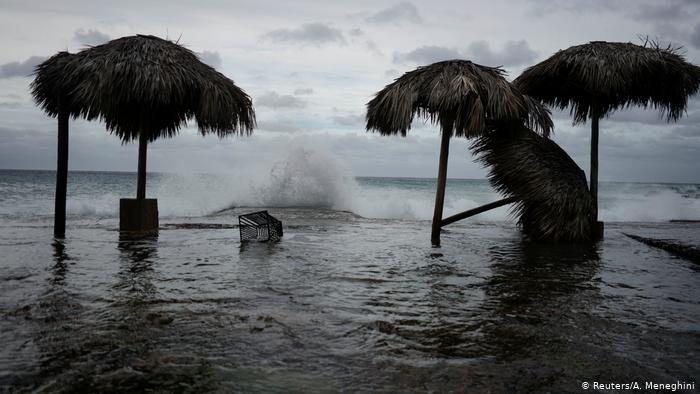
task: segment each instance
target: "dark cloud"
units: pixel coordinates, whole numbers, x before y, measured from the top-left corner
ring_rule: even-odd
[[[669,21],[673,22],[681,19],[694,18],[693,14],[696,14],[700,3],[696,0],[667,0],[663,2],[644,3],[640,3],[633,14],[638,19],[654,21]]]
[[[284,108],[303,108],[306,106],[306,102],[294,96],[290,95],[280,95],[275,92],[268,92],[258,97],[255,102],[257,106],[273,108],[279,109]]]
[[[450,59],[461,58],[462,56],[457,49],[440,46],[423,46],[406,53],[395,53],[393,57],[394,63],[402,63],[411,62],[419,64],[427,64]]]
[[[309,95],[313,93],[315,91],[311,88],[298,88],[294,90],[294,95]]]
[[[335,124],[343,126],[363,126],[365,119],[363,115],[349,114],[351,115],[339,116],[334,116],[331,118]]]
[[[16,109],[20,107],[21,107],[22,104],[19,102],[1,102],[0,100],[0,108],[12,109]]]
[[[572,13],[577,15],[589,13],[598,13],[618,10],[622,5],[620,1],[616,0],[597,1],[583,0],[535,0],[530,3],[532,6],[532,14],[535,16],[540,16],[555,13],[563,12]]]
[[[502,50],[493,50],[486,41],[477,41],[473,42],[463,51],[442,46],[423,46],[406,53],[394,53],[394,63],[402,63],[411,62],[419,64],[428,64],[438,61],[463,58],[471,60],[477,63],[489,66],[516,66],[528,64],[532,64],[537,58],[537,53],[530,48],[528,43],[524,40],[518,41],[510,41],[505,44]]]
[[[17,94],[10,93],[8,94],[0,94],[0,108],[11,109],[16,109],[22,106],[23,102],[22,97]]]
[[[93,29],[86,30],[81,28],[74,32],[74,39],[81,44],[86,45],[92,46],[101,44],[107,42],[112,38],[110,36],[97,30]]]
[[[21,77],[26,77],[30,76],[34,72],[34,68],[40,63],[47,59],[46,57],[38,56],[33,56],[22,62],[11,62],[0,65],[0,78]]]
[[[279,42],[295,43],[305,45],[315,45],[319,46],[323,44],[334,43],[345,44],[346,40],[341,30],[334,28],[322,23],[313,23],[309,24],[305,24],[298,28],[294,29],[277,29],[269,32],[263,35],[263,39]]]
[[[700,97],[689,99],[686,114],[675,122],[668,122],[664,113],[661,111],[652,107],[645,108],[638,106],[633,106],[613,112],[604,118],[603,122],[612,122],[626,124],[637,124],[655,126],[673,125],[692,126],[697,124],[697,120],[700,115]],[[552,111],[552,119],[559,120],[565,122],[572,122],[572,117],[568,108],[561,110],[555,107]]]
[[[133,159],[137,153],[137,144],[122,145],[114,136],[110,136],[104,132],[93,133],[88,131],[99,125],[89,126],[81,122],[71,122],[71,135],[70,142],[71,148],[69,166],[70,170],[97,170],[132,171],[136,168]],[[55,125],[52,121],[42,126],[18,127],[8,127],[0,126],[0,168],[37,169],[55,169],[56,163],[56,138]],[[156,162],[157,153],[150,157]],[[156,166],[150,166],[148,170],[155,170]],[[176,138],[177,142],[182,142],[183,138]],[[166,141],[162,140],[159,145]]]
[[[359,28],[353,28],[348,31],[348,34],[351,36],[356,37],[364,35],[364,31]]]
[[[197,54],[201,61],[205,63],[214,68],[220,68],[222,61],[220,54],[216,51],[202,51]]]
[[[600,174],[604,180],[685,182],[697,182],[696,170],[697,152],[700,147],[700,138],[693,137],[693,131],[689,129],[681,131],[668,126],[662,127],[654,126],[620,127],[619,123],[617,127],[610,122],[601,123],[600,156]],[[590,124],[572,128],[565,127],[557,131],[553,138],[576,162],[584,171],[588,172],[590,156]]]
[[[692,26],[687,25],[697,20],[700,16],[700,1],[694,0],[667,0],[663,2],[658,1],[656,2],[640,3],[629,11],[627,13],[630,17],[648,25],[647,29],[644,32],[644,36],[648,35],[655,40],[664,44],[669,43],[675,46],[679,46],[689,40],[693,40]]]
[[[395,5],[373,14],[366,18],[367,22],[376,24],[397,23],[405,22],[418,23],[422,22],[422,19],[416,6],[410,2],[406,1],[401,1]]]
[[[503,66],[507,67],[512,66],[528,65],[533,63],[537,58],[537,53],[529,47],[529,44],[524,40],[517,41],[508,41],[500,51],[491,49],[489,43],[485,41],[476,41],[471,43],[468,47],[465,53],[466,57],[480,64],[491,66]]]
[[[8,128],[0,125],[0,168],[42,169],[49,168],[51,164],[55,164],[55,134],[37,132],[33,130]]]
[[[700,125],[696,124],[690,126],[681,126],[677,127],[673,130],[673,134],[684,137],[691,138],[700,138]]]
[[[659,111],[648,108],[646,109],[638,107],[633,107],[631,108],[615,112],[609,115],[606,120],[614,122],[633,123],[637,123],[651,125],[661,125],[666,123],[665,119]]]
[[[693,31],[690,36],[690,42],[692,46],[698,49],[700,49],[700,23],[698,23],[695,27]]]
[[[379,48],[374,41],[370,40],[366,40],[364,45],[365,47],[368,51],[377,55],[383,55],[382,51]]]

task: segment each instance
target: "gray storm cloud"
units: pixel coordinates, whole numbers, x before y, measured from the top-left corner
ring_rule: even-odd
[[[344,126],[351,126],[362,127],[364,123],[365,119],[364,115],[350,114],[351,115],[337,116],[332,117],[333,122],[339,125]]]
[[[201,61],[216,69],[220,67],[222,63],[222,59],[218,51],[203,51],[198,53],[197,54]]]
[[[285,28],[273,30],[263,35],[263,39],[269,40],[274,42],[283,43],[291,43],[311,45],[319,45],[333,43],[345,44],[346,40],[341,29],[334,28],[324,23],[309,23],[297,28]]]
[[[700,6],[700,2],[693,0],[667,0],[662,2],[656,2],[647,4],[641,3],[633,10],[633,15],[638,18],[653,21],[675,21],[682,19],[693,18],[692,8],[696,9]]]
[[[384,9],[383,9],[373,14],[366,18],[367,22],[375,24],[397,23],[406,22],[419,23],[423,21],[417,8],[413,3],[406,1],[402,1],[392,6]]]
[[[262,120],[258,122],[258,129],[264,131],[278,133],[295,133],[301,131],[302,129],[294,125],[294,121],[287,119],[275,119],[271,120]]]
[[[298,88],[294,90],[294,95],[308,95],[313,94],[314,90],[311,88]]]
[[[700,49],[700,23],[698,23],[695,27],[690,37],[690,42],[692,46],[698,49]]]
[[[431,45],[432,46],[422,46],[405,53],[395,53],[393,56],[394,63],[402,63],[411,62],[419,64],[430,64],[438,61],[454,59],[463,57],[462,55],[457,49]]]
[[[27,59],[20,62],[16,61],[0,64],[0,78],[23,77],[28,77],[32,75],[36,66],[40,63],[47,59],[46,57],[40,56],[32,56]]]
[[[258,97],[255,101],[256,106],[273,108],[278,109],[285,109],[302,108],[306,107],[306,102],[299,98],[292,95],[281,95],[276,92],[268,92]]]
[[[537,53],[531,49],[527,41],[523,40],[506,42],[501,50],[493,50],[490,46],[488,42],[482,40],[471,43],[465,52],[468,58],[472,59],[477,63],[490,66],[502,66],[509,67],[514,66],[529,65],[535,62],[537,58]]]
[[[393,57],[394,63],[401,63],[412,62],[418,64],[427,64],[439,61],[460,58],[471,60],[477,63],[489,66],[517,66],[531,64],[537,59],[537,53],[531,49],[527,41],[523,40],[506,42],[501,50],[493,50],[487,41],[476,41],[471,43],[463,50],[440,46],[423,46],[405,53],[395,53]]]
[[[101,44],[111,40],[110,36],[95,29],[90,29],[86,30],[81,28],[74,32],[74,39],[79,43],[85,45],[93,46]]]

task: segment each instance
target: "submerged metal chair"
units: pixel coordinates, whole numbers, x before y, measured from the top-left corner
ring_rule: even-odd
[[[248,241],[279,241],[283,234],[282,223],[266,211],[260,211],[242,215],[239,215],[239,220],[240,238],[241,242]]]

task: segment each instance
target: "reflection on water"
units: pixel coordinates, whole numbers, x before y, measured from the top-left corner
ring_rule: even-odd
[[[599,296],[593,279],[597,272],[599,264],[598,245],[556,245],[517,240],[491,247],[488,252],[493,262],[491,268],[493,273],[488,282],[486,307],[490,316],[485,332],[494,355],[504,361],[527,357],[545,351],[556,344],[568,341],[574,333],[567,324],[573,313],[590,314],[591,303],[596,302]]]
[[[55,285],[59,286],[64,284],[65,277],[67,272],[67,263],[70,259],[70,258],[65,251],[65,245],[64,240],[60,239],[54,239],[52,244],[53,250],[54,264],[51,270],[52,275],[50,281]]]
[[[79,338],[73,337],[78,327],[82,326],[81,315],[84,311],[75,294],[67,283],[70,277],[72,259],[69,253],[70,245],[64,239],[54,239],[52,243],[53,259],[48,270],[45,289],[38,297],[37,302],[31,307],[30,318],[32,323],[40,323],[31,325],[33,333],[33,344],[41,356],[38,368],[39,376],[54,376],[70,369],[70,364],[66,361],[72,359],[80,352],[77,350]],[[49,388],[53,386],[53,382],[49,380],[44,383],[44,387]]]
[[[698,376],[696,358],[700,321],[695,294],[700,280],[691,267],[625,237],[613,226],[604,242],[593,247],[544,245],[527,242],[510,225],[480,224],[456,226],[443,236],[442,255],[433,254],[422,222],[366,220],[349,214],[290,209],[277,213],[289,229],[280,243],[239,243],[236,228],[168,228],[156,238],[136,239],[121,238],[107,226],[75,226],[71,237],[51,244],[42,232],[50,233],[50,227],[27,230],[13,242],[27,242],[34,246],[0,250],[25,268],[14,268],[0,281],[2,313],[0,337],[6,345],[0,352],[0,387],[12,390],[64,391],[257,392],[392,391],[453,391],[496,392],[531,391],[569,392],[578,390],[581,381],[598,377],[668,381]],[[231,223],[236,211],[208,220]]]
[[[146,301],[155,297],[157,290],[153,283],[153,276],[158,274],[154,271],[154,261],[158,258],[157,249],[158,236],[152,237],[143,237],[143,238],[124,236],[120,234],[120,238],[117,247],[120,253],[119,270],[117,277],[117,281],[113,287],[114,291],[113,298],[117,304],[124,302],[135,308],[141,307],[146,304]]]

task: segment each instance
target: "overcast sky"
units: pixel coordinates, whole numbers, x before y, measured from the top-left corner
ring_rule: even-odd
[[[438,129],[418,120],[407,137],[381,137],[364,131],[365,105],[374,94],[395,78],[417,66],[452,58],[465,58],[489,66],[504,66],[512,80],[526,67],[547,58],[560,49],[594,40],[639,42],[646,35],[660,42],[683,46],[687,60],[700,65],[700,1],[615,1],[611,0],[531,1],[420,1],[230,0],[193,2],[184,0],[111,2],[66,0],[60,2],[0,0],[0,159],[0,168],[55,169],[56,121],[37,109],[28,92],[34,65],[60,50],[75,51],[119,37],[139,33],[177,40],[234,81],[253,98],[259,126],[252,137],[201,138],[193,127],[186,127],[173,139],[157,141],[149,147],[149,171],[188,172],[243,172],[249,163],[277,161],[291,147],[299,145],[328,152],[348,165],[356,175],[435,177],[439,146]],[[629,109],[601,121],[601,180],[700,182],[700,98],[691,100],[687,115],[678,124],[665,124],[654,110]],[[99,122],[71,121],[70,169],[136,171],[137,145],[122,145],[117,137],[108,134]],[[568,112],[555,112],[555,139],[584,170],[588,170],[590,125],[573,127]],[[485,170],[474,162],[465,139],[452,140],[449,177],[484,178]]]

